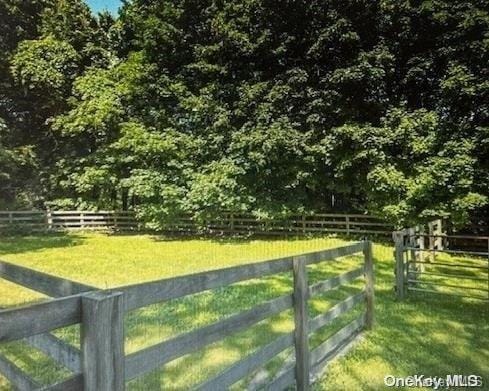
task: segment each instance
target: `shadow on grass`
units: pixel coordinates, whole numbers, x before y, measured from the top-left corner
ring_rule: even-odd
[[[362,385],[362,389],[379,389],[382,385],[384,376],[390,374],[397,376],[405,376],[417,374],[424,374],[428,376],[445,376],[449,374],[481,375],[487,383],[489,375],[489,351],[488,310],[485,304],[473,302],[468,303],[447,301],[443,299],[431,297],[412,297],[401,303],[394,302],[391,295],[384,298],[379,295],[377,300],[382,303],[376,308],[377,320],[375,329],[367,335],[367,344],[361,345],[342,365],[346,376],[356,377],[358,384]],[[385,363],[387,371],[368,370],[370,364],[379,362]],[[375,379],[369,388],[368,378]],[[362,363],[363,371],[357,363]]]
[[[255,234],[238,234],[234,235],[206,234],[156,234],[148,232],[147,234],[151,236],[153,240],[165,242],[170,241],[188,241],[203,240],[223,244],[241,244],[252,241],[257,242],[272,242],[277,241],[298,242],[308,240],[321,239],[325,239],[325,233],[314,235],[316,234],[296,235],[277,235]],[[355,241],[362,240],[363,236],[328,235],[327,238],[332,239],[338,239],[352,242]],[[111,235],[128,235],[125,233],[119,233],[115,232]]]
[[[384,376],[391,375],[402,377],[418,374],[423,374],[427,376],[466,375],[482,375],[484,384],[480,389],[489,390],[489,305],[483,302],[423,293],[409,294],[408,298],[401,302],[397,301],[393,292],[393,263],[387,261],[386,253],[382,260],[376,259],[376,321],[374,329],[366,334],[366,339],[345,357],[337,361],[328,369],[328,373],[313,387],[318,390],[377,390],[388,389],[383,382]]]
[[[30,235],[14,235],[2,237],[0,240],[0,256],[6,254],[18,254],[26,252],[30,252],[54,248],[72,247],[83,243],[85,239],[84,235],[80,233],[70,233],[59,232],[55,233],[50,233]]]
[[[376,271],[376,324],[373,330],[365,334],[365,339],[347,355],[333,364],[328,376],[317,383],[315,388],[327,390],[383,390],[383,377],[388,374],[403,376],[418,374],[434,375],[461,374],[476,374],[484,376],[489,382],[489,312],[487,304],[429,295],[413,295],[403,302],[396,301],[393,290],[394,282],[392,248],[378,245],[374,247]],[[292,276],[290,272],[265,278],[253,280],[143,308],[128,314],[125,321],[126,335],[126,354],[136,351],[248,309],[260,303],[292,292]],[[211,377],[280,335],[291,330],[293,326],[292,313],[288,311],[200,350],[173,361],[128,384],[128,390],[156,390],[160,389],[185,390]],[[357,255],[334,262],[326,262],[309,267],[310,282],[319,281],[358,267],[361,261]],[[361,288],[361,284],[352,284],[312,300],[309,308],[311,317],[326,311],[332,306]],[[355,310],[324,328],[311,339],[311,348],[323,341],[359,313],[363,306],[357,306]],[[265,367],[272,374],[278,370],[286,356],[280,354]],[[242,243],[257,238],[214,238],[221,243]],[[77,329],[64,332],[63,338],[71,342],[76,339]],[[18,348],[20,356],[28,353]],[[304,240],[299,237],[286,240]]]

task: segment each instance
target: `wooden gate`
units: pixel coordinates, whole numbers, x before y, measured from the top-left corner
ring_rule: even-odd
[[[419,228],[413,228],[394,232],[393,237],[395,244],[394,254],[395,258],[396,294],[399,299],[403,299],[407,294],[412,293],[438,294],[489,301],[489,237],[483,236],[448,235],[440,233],[425,233]],[[461,250],[454,244],[462,241],[473,244]]]

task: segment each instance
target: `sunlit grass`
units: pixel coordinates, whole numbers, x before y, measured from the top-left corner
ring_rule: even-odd
[[[163,237],[147,235],[122,236],[109,236],[91,233],[53,236],[33,236],[21,238],[5,238],[0,241],[0,257],[18,264],[102,288],[118,286],[139,282],[159,279],[194,273],[201,271],[226,267],[332,247],[346,243],[338,238],[325,238],[278,240],[212,239],[192,239],[174,240]]]
[[[430,375],[463,374],[481,374],[489,381],[489,332],[487,303],[420,295],[411,296],[403,303],[396,302],[393,292],[393,270],[392,247],[376,244],[374,248],[376,271],[376,326],[345,356],[333,362],[315,388],[322,390],[377,390],[383,388],[383,379],[386,374],[401,376],[420,373]],[[266,240],[226,239],[171,239],[148,235],[126,236],[108,236],[100,234],[70,234],[55,236],[12,237],[0,242],[0,258],[39,270],[103,288],[170,277],[344,245],[348,241],[335,237]],[[291,292],[292,280],[290,273],[284,273],[146,307],[127,314],[125,324],[127,354],[162,341],[176,335],[214,322],[260,303]],[[161,389],[186,390],[223,370],[227,366],[294,328],[291,311],[286,311],[249,329],[235,334],[198,352],[187,355],[127,384],[130,390],[145,390]],[[23,345],[14,343],[1,350],[44,385],[66,373],[44,357]],[[310,283],[318,281],[358,267],[362,257],[356,256],[309,267]],[[311,317],[326,311],[339,301],[360,290],[362,279],[339,290],[311,299],[309,308]],[[9,283],[0,281],[0,307],[41,299],[39,295]],[[353,311],[311,337],[310,342],[312,349],[360,313],[361,307],[356,307]],[[266,373],[273,375],[281,366],[290,350],[278,356],[266,366]],[[78,341],[78,327],[57,331],[58,335],[76,345]],[[0,389],[8,389],[6,383],[0,379]],[[236,389],[245,388],[242,382],[236,384]]]

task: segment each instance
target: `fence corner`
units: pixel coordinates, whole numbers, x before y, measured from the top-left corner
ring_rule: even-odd
[[[120,391],[124,390],[124,338],[123,321],[124,317],[123,294],[119,292],[107,292],[97,291],[88,293],[82,296],[82,313],[81,334],[82,356],[82,368],[84,379],[84,391]]]

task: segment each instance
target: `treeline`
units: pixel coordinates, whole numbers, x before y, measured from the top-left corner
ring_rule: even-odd
[[[117,18],[105,13],[94,16],[81,0],[0,0],[0,207],[7,208],[49,205],[54,208],[134,208],[155,223],[183,211],[201,218],[220,210],[246,210],[262,216],[314,210],[368,211],[400,223],[449,215],[457,222],[486,209],[489,193],[489,1],[297,0],[135,0],[125,2]]]

